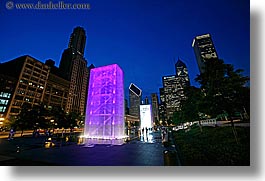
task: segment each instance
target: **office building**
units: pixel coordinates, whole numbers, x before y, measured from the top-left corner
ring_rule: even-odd
[[[128,115],[129,113],[129,109],[128,100],[126,99],[124,99],[124,105],[125,111],[125,115]]]
[[[181,101],[186,99],[184,91],[187,86],[190,86],[190,81],[187,67],[185,63],[179,59],[175,65],[176,74],[177,80],[177,98],[180,103],[181,103]]]
[[[17,81],[16,78],[2,74],[0,72],[0,131],[3,126],[4,128],[4,123],[7,117],[7,113],[9,106],[10,106],[12,97],[11,96],[15,90]],[[0,71],[1,69],[1,63],[0,65]]]
[[[151,96],[152,113],[152,115],[154,123],[158,124],[159,122],[159,108],[158,95],[156,93],[152,93]]]
[[[165,97],[164,88],[159,88],[160,99],[160,103],[158,108],[159,110],[159,122],[160,124],[165,122],[166,120],[166,114],[165,101]]]
[[[186,99],[185,92],[185,87],[189,86],[190,82],[187,67],[179,58],[177,62],[175,65],[176,75],[164,76],[163,78],[162,76],[163,88],[160,88],[160,94],[161,104],[159,108],[160,114],[162,119],[166,119],[163,121],[173,120],[172,119],[174,112],[180,111],[181,109],[181,101],[185,100]]]
[[[144,105],[149,105],[149,100],[147,96],[146,96],[144,100],[144,104],[143,102]]]
[[[199,69],[200,73],[203,73],[204,71],[205,66],[205,62],[209,60],[215,58],[213,59],[218,58],[218,56],[213,42],[210,34],[206,34],[204,35],[196,36],[193,40],[192,47],[193,47],[196,59]]]
[[[28,102],[31,106],[38,105],[43,102],[44,94],[44,90],[46,89],[46,85],[48,78],[50,70],[48,66],[36,59],[28,55],[24,55],[13,60],[0,64],[1,79],[0,94],[1,105],[2,109],[0,115],[3,117],[0,119],[8,119],[12,117],[16,118],[20,112],[23,104]]]
[[[189,76],[187,67],[185,63],[179,59],[178,59],[177,63],[175,65],[176,75],[179,79],[179,85],[182,86],[183,89],[185,86],[189,86],[190,84]]]
[[[69,94],[70,81],[67,80],[62,77],[64,77],[62,73],[60,72],[59,68],[55,67],[55,62],[52,60],[48,60],[44,63],[49,66],[50,70],[50,74],[49,74],[45,91],[43,102],[45,106],[50,109],[54,107],[58,107],[64,109],[62,110],[66,110],[68,96]]]
[[[132,82],[129,87],[129,99],[130,107],[129,109],[130,115],[136,116],[136,117],[140,118],[140,106],[141,102],[142,90],[134,84]]]
[[[87,62],[84,57],[84,53],[86,40],[85,30],[81,27],[76,27],[71,35],[69,43],[68,48],[64,50],[60,63],[59,68],[63,75],[66,80],[70,81],[69,90],[69,94],[67,99],[66,112],[75,112],[84,115],[85,111],[86,99],[88,80],[89,71],[87,67]]]
[[[164,94],[164,103],[166,111],[165,113],[166,115],[166,120],[171,120],[175,111],[179,111],[180,109],[180,105],[178,91],[178,79],[176,75],[173,75],[169,76],[163,76],[162,80],[163,84]]]

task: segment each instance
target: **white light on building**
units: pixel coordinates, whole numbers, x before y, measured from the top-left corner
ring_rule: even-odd
[[[151,105],[140,105],[140,115],[141,125],[141,129],[144,128],[152,128],[152,114]]]

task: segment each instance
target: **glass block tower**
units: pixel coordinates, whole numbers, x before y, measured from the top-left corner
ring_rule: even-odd
[[[88,92],[85,127],[85,137],[90,138],[107,139],[105,140],[114,139],[120,139],[124,137],[124,93],[123,72],[121,68],[116,64],[95,68],[91,70],[90,75],[89,85]]]

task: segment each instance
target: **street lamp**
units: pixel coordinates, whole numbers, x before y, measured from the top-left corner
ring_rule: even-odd
[[[54,119],[52,119],[50,120],[51,126],[50,124],[52,130],[53,128],[54,130]]]

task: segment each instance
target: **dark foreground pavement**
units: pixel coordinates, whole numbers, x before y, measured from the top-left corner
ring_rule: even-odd
[[[38,166],[47,165],[70,166],[164,166],[164,152],[167,148],[164,147],[159,139],[147,142],[141,141],[143,139],[137,139],[119,146],[111,145],[96,145],[93,147],[86,147],[83,145],[79,145],[74,142],[57,142],[54,148],[44,148],[45,137],[34,138],[30,137],[21,137],[9,141],[6,139],[0,139],[0,165],[40,165]]]

